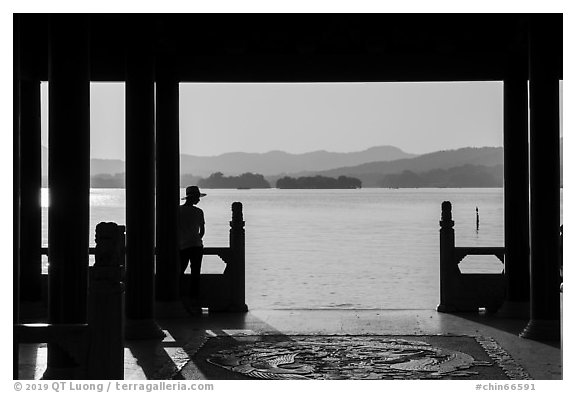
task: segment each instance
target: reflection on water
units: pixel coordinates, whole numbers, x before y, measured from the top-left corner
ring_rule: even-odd
[[[265,308],[434,308],[439,300],[439,225],[441,201],[452,201],[457,246],[503,246],[503,189],[395,189],[328,190],[205,190],[209,195],[198,204],[205,211],[206,223],[205,245],[209,247],[227,246],[232,201],[243,202],[246,225],[246,281],[247,303],[252,309]],[[107,221],[125,224],[125,192],[118,189],[91,189],[91,234],[98,222]],[[214,258],[206,258],[202,272],[222,272],[222,263]],[[493,272],[494,264],[480,261],[467,264],[467,270]],[[47,243],[46,207],[44,208],[43,241]],[[476,206],[480,214],[480,229],[476,231]]]

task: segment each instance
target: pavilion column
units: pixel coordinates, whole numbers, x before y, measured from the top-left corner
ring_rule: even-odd
[[[20,216],[22,217],[20,228],[20,239],[21,243],[20,252],[20,295],[21,300],[38,301],[42,298],[41,287],[41,185],[41,151],[40,108],[40,80],[22,80],[20,85],[21,93],[21,137],[20,164],[21,178],[20,182],[21,194]]]
[[[89,17],[79,15],[69,16],[63,15],[51,17],[49,64],[49,222],[48,232],[49,260],[49,322],[54,324],[71,323],[87,323],[87,279],[89,256],[90,129],[90,110]],[[68,369],[67,378],[71,367],[76,366],[71,358],[57,346],[49,345],[47,375],[57,378],[59,369]]]
[[[179,184],[179,88],[178,81],[172,77],[164,67],[158,71],[156,89],[157,105],[156,162],[157,180],[156,189],[157,193],[156,208],[157,257],[156,270],[156,299],[163,302],[175,301],[179,299],[179,264],[178,221],[178,211],[180,195]]]
[[[20,290],[19,286],[20,278],[20,256],[19,252],[20,246],[20,79],[21,75],[20,66],[21,41],[20,38],[21,21],[19,14],[14,14],[13,27],[13,46],[14,50],[13,57],[13,160],[13,226],[14,233],[13,240],[13,325],[20,323]],[[13,379],[17,380],[19,376],[19,345],[13,337]]]
[[[528,113],[528,88],[525,73],[518,69],[519,75],[510,77],[504,80],[504,186],[505,224],[505,270],[507,281],[507,294],[506,299],[499,311],[500,316],[528,318],[530,297],[529,202]]]
[[[532,20],[530,45],[530,196],[531,240],[530,244],[531,294],[530,321],[521,336],[525,338],[544,340],[560,340],[560,303],[559,290],[560,282],[559,271],[560,241],[559,233],[560,217],[559,103],[559,67],[561,67],[561,57],[555,49],[561,36],[561,26],[559,36],[555,34],[557,27],[545,24],[546,17],[536,17]]]
[[[155,156],[154,61],[153,56],[142,48],[128,54],[126,61],[126,220],[127,224],[126,245],[126,338],[133,339],[163,337],[164,335],[154,319],[155,234],[154,230],[155,212],[155,173],[154,160]]]

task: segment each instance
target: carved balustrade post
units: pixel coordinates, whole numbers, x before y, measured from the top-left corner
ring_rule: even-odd
[[[459,272],[454,256],[455,239],[454,230],[454,222],[452,219],[452,207],[449,201],[442,202],[442,211],[440,225],[440,303],[437,307],[437,311],[442,312],[449,312],[454,310],[454,307],[450,305],[452,277]]]
[[[235,201],[232,205],[232,220],[230,223],[230,232],[231,266],[229,267],[231,271],[231,300],[230,311],[238,311],[245,312],[249,310],[245,302],[245,221],[243,220],[242,203]]]
[[[125,254],[125,227],[112,223],[99,223],[96,228],[96,240],[95,263],[90,269],[90,274],[88,301],[88,320],[90,335],[88,363],[87,371],[89,379],[111,379],[120,380],[124,378],[124,291],[123,274]]]

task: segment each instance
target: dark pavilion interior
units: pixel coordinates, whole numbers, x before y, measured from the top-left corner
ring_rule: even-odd
[[[126,98],[126,228],[125,317],[145,335],[157,334],[153,302],[175,302],[179,296],[178,280],[177,209],[179,202],[179,82],[234,83],[502,81],[504,94],[504,167],[505,240],[504,277],[506,288],[501,313],[526,313],[530,320],[521,336],[537,340],[560,340],[560,198],[559,83],[562,79],[563,14],[349,14],[286,15],[112,14],[14,14],[14,151],[14,285],[15,365],[19,341],[53,342],[82,330],[89,323],[89,233],[90,82],[125,82]],[[40,82],[49,81],[49,227],[48,254],[50,265],[47,279],[41,272],[41,187]],[[48,298],[48,324],[36,330],[22,323],[23,303]],[[56,369],[65,367],[69,359],[57,345],[49,346],[48,364]],[[439,311],[451,312],[448,306]]]

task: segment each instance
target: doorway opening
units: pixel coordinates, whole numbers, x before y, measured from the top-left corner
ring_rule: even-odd
[[[221,247],[227,245],[230,204],[235,201],[243,202],[246,224],[246,299],[251,308],[352,308],[356,309],[433,308],[438,304],[439,288],[438,233],[441,201],[453,201],[458,243],[468,246],[503,246],[503,221],[502,82],[462,82],[458,83],[360,83],[220,84],[180,83],[180,167],[182,196],[187,185],[198,185],[209,195],[198,205],[205,211],[206,223],[205,247]],[[281,178],[347,177],[361,179],[361,189],[322,189],[309,182],[309,187],[276,188]],[[270,187],[240,187],[233,181],[247,173],[263,177]],[[215,261],[205,260],[202,272],[219,273],[223,267]],[[475,209],[478,205],[482,214],[479,232],[475,226]]]

